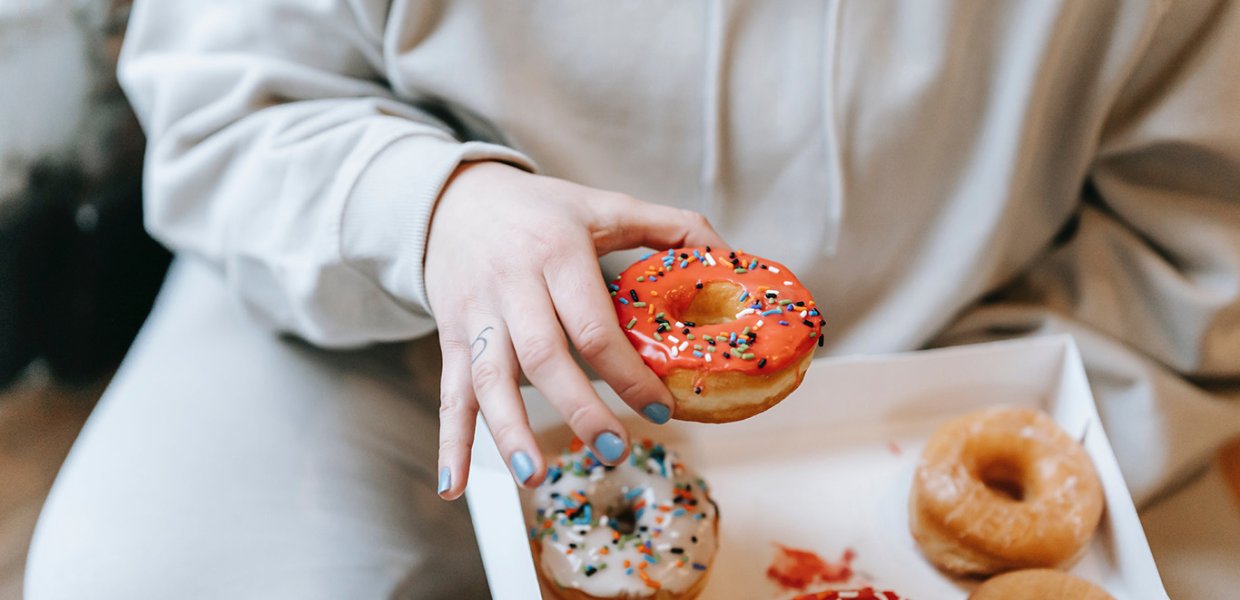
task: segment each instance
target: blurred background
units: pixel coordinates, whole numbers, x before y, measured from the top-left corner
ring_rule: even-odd
[[[141,206],[142,133],[116,81],[115,70],[131,2],[115,0],[0,0],[0,600],[20,597],[26,550],[40,508],[65,454],[150,309],[170,256],[143,232]]]

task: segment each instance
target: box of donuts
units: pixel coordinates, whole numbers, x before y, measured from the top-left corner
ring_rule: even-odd
[[[631,447],[622,464],[603,465],[532,387],[521,390],[547,466],[547,478],[534,490],[519,490],[486,427],[479,422],[466,494],[491,591],[496,599],[560,598],[861,599],[1076,598],[1154,599],[1167,597],[1135,510],[1099,418],[1075,344],[1068,335],[1001,342],[885,356],[814,359],[798,388],[776,405],[750,418],[718,424],[674,420],[659,426],[639,418],[601,381],[594,387],[629,429]]]

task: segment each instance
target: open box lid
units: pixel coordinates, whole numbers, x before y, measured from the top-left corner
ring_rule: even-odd
[[[686,444],[717,444],[724,433],[730,440],[760,436],[782,436],[782,432],[809,427],[838,428],[844,423],[883,423],[945,418],[998,403],[1041,407],[1070,434],[1081,437],[1103,483],[1106,507],[1098,534],[1089,552],[1092,564],[1107,564],[1108,570],[1092,578],[1118,598],[1167,598],[1140,522],[1097,413],[1076,345],[1070,336],[1053,336],[991,343],[893,355],[819,359],[811,366],[801,387],[779,405],[758,416],[736,423],[719,425],[677,422],[657,427],[637,419],[604,383],[595,383],[600,395],[624,421],[633,437],[675,438]],[[539,587],[518,490],[484,423],[479,419],[466,494],[493,597],[501,600],[539,597]],[[522,388],[532,427],[548,452],[565,442],[561,419],[533,388]],[[713,578],[704,597],[713,597],[711,589],[731,589]],[[717,498],[729,519],[739,512],[727,508],[728,498]]]

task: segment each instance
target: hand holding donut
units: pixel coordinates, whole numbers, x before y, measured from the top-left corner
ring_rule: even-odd
[[[604,463],[616,464],[628,455],[629,439],[618,418],[606,408],[569,354],[569,342],[627,404],[653,422],[663,423],[673,414],[674,399],[658,377],[646,367],[619,325],[596,257],[615,250],[644,246],[662,249],[695,245],[726,246],[704,217],[693,212],[643,202],[630,197],[531,174],[500,163],[464,163],[453,176],[438,203],[429,232],[425,270],[430,303],[438,322],[443,359],[439,464],[441,497],[454,500],[464,491],[477,412],[481,410],[501,452],[519,483],[530,488],[541,482],[546,472],[518,390],[518,375],[522,371]]]

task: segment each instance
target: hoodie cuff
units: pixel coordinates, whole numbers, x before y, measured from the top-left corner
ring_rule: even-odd
[[[537,170],[535,164],[526,156],[508,147],[482,142],[460,142],[435,136],[417,135],[397,139],[380,151],[362,171],[346,202],[341,221],[340,250],[343,261],[375,282],[390,296],[409,310],[432,317],[426,290],[423,266],[430,221],[436,204],[449,177],[462,162],[485,160],[500,161],[531,171]]]

